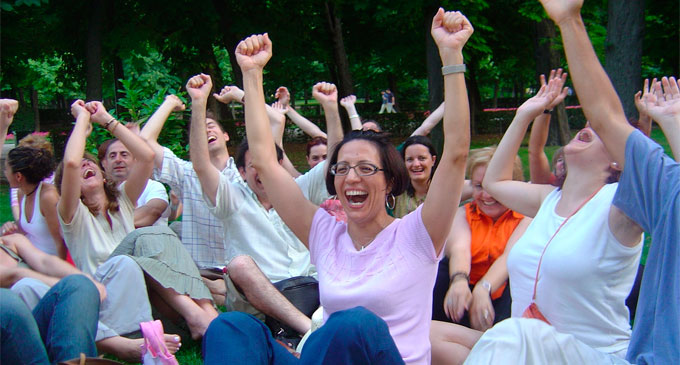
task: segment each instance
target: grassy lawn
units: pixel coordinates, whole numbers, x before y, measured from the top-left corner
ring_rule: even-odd
[[[201,353],[201,344],[188,338],[182,340],[183,345],[181,349],[176,355],[180,364],[202,364]],[[294,165],[301,171],[306,171],[308,168],[305,156],[305,144],[286,144],[286,151]],[[5,222],[12,219],[11,210],[9,204],[9,190],[7,184],[1,184],[0,189],[0,222]],[[495,135],[478,136],[471,142],[472,148],[484,147],[493,144],[497,144],[501,136]],[[662,145],[668,155],[671,153],[670,148],[660,129],[656,128],[652,132],[652,138]],[[520,158],[522,159],[526,180],[529,176],[528,165],[528,151],[525,143],[519,151]],[[642,263],[645,263],[650,240],[649,235],[645,235],[645,245],[643,251]],[[556,146],[549,146],[545,148],[549,159],[551,159],[554,152],[558,147]],[[230,147],[230,152],[235,153]]]

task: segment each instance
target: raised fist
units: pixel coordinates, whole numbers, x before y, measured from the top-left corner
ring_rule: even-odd
[[[190,78],[187,83],[186,86],[187,91],[192,99],[192,101],[196,101],[200,100],[207,101],[211,91],[212,87],[212,82],[210,76],[201,73]]]
[[[85,104],[85,108],[90,112],[92,122],[96,123],[102,126],[106,126],[105,125],[114,118],[109,114],[104,106],[101,102],[97,101],[92,101]]]
[[[431,34],[441,53],[446,50],[461,51],[474,30],[471,24],[465,16],[459,12],[445,12],[441,7],[434,17],[432,23]]]
[[[357,99],[355,95],[349,95],[345,97],[344,97],[340,100],[340,104],[344,107],[347,108],[354,105]]]
[[[288,106],[290,102],[290,95],[289,91],[286,86],[282,86],[276,89],[275,98],[284,106],[288,107]]]
[[[235,53],[237,61],[243,73],[244,72],[255,69],[262,70],[272,55],[272,43],[267,33],[263,34],[253,35],[244,39],[237,45]]]
[[[76,120],[81,113],[86,113],[90,114],[90,112],[86,109],[86,105],[84,101],[80,99],[78,99],[73,102],[71,106],[71,113]]]
[[[165,103],[168,103],[174,106],[173,111],[177,112],[179,111],[183,111],[187,108],[186,107],[184,103],[180,98],[173,94],[172,94],[165,96]]]
[[[336,86],[332,83],[323,82],[319,82],[313,86],[312,95],[314,98],[316,100],[323,106],[335,105],[337,103],[337,99],[338,95]]]

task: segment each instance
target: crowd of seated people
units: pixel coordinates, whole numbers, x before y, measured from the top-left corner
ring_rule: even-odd
[[[432,20],[431,33],[441,57],[445,101],[398,147],[376,121],[360,119],[354,95],[340,96],[334,84],[319,81],[311,91],[324,112],[326,132],[297,112],[287,87],[277,88],[273,105],[265,102],[263,73],[273,53],[268,33],[243,38],[234,53],[243,75],[243,89],[229,84],[214,92],[211,76],[200,73],[185,83],[191,106],[188,160],[183,160],[157,141],[170,114],[187,108],[177,96],[170,94],[142,127],[113,118],[101,102],[77,100],[70,107],[75,122],[60,162],[45,138],[29,136],[6,154],[5,176],[16,193],[14,220],[3,224],[0,239],[0,359],[2,363],[52,363],[86,355],[110,354],[128,362],[140,362],[145,341],[138,336],[140,324],[160,317],[185,329],[192,339],[201,340],[204,363],[342,363],[411,364],[568,363],[673,363],[680,359],[679,291],[680,166],[649,138],[652,120],[660,125],[674,153],[680,150],[680,86],[674,77],[649,80],[634,98],[641,117],[631,124],[585,32],[579,0],[541,0],[548,15],[560,29],[572,83],[588,122],[549,162],[545,150],[551,113],[566,98],[568,75],[560,68],[541,78],[539,91],[520,106],[498,145],[470,150],[470,120],[463,51],[474,30],[463,13],[439,10]],[[232,158],[227,147],[230,136],[207,106],[211,97],[222,103],[243,103],[247,134]],[[284,129],[287,117],[311,138],[305,148],[309,170],[301,174],[286,156]],[[15,100],[0,98],[0,146],[20,105]],[[98,157],[86,152],[87,139],[95,127],[107,131],[112,137],[98,147]],[[518,152],[532,122],[529,144],[529,182],[525,180]],[[167,332],[159,345],[171,356],[181,348],[181,335]],[[427,135],[442,120],[444,145],[439,153]],[[640,262],[644,234],[652,237],[643,276]],[[339,107],[346,110],[352,130],[344,134]],[[300,296],[313,306],[311,311],[300,306]],[[174,231],[167,224],[181,213]]]

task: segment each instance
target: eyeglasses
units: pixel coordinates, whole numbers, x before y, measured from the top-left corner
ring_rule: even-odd
[[[375,174],[379,171],[384,171],[384,169],[379,168],[375,165],[370,163],[364,162],[358,164],[354,166],[350,166],[349,164],[344,162],[340,162],[335,164],[331,166],[330,171],[332,175],[339,176],[345,176],[349,174],[350,169],[354,169],[355,173],[360,176],[370,176]]]

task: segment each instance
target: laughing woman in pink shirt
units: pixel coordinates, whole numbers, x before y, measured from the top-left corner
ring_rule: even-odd
[[[246,95],[253,95],[245,105],[246,125],[253,165],[275,209],[295,234],[310,250],[312,263],[317,267],[325,324],[308,338],[300,359],[300,363],[389,363],[430,364],[429,337],[432,293],[437,267],[455,212],[451,207],[459,204],[469,143],[469,111],[464,76],[462,48],[474,30],[463,14],[440,9],[433,19],[432,35],[439,48],[443,69],[445,85],[444,149],[439,166],[424,204],[400,220],[390,217],[385,210],[386,200],[403,193],[409,176],[397,151],[383,133],[355,131],[349,134],[331,151],[326,183],[329,193],[337,195],[347,215],[347,223],[341,222],[304,198],[286,170],[278,163],[264,105],[263,69],[272,54],[272,44],[267,34],[250,36],[237,46],[236,55],[242,71]],[[205,363],[263,363],[286,364],[299,361],[274,342],[265,325],[246,314],[226,313],[211,323],[204,340]]]

